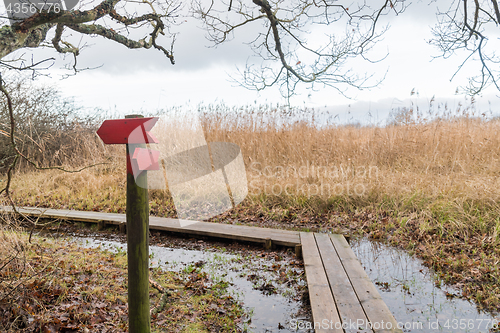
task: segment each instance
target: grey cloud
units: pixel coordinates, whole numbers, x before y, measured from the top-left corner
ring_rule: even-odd
[[[78,61],[80,67],[94,67],[102,65],[100,70],[118,75],[125,72],[169,70],[174,71],[194,71],[216,65],[224,64],[232,67],[244,65],[247,59],[252,53],[248,45],[243,44],[242,39],[236,39],[215,47],[209,47],[210,43],[205,37],[206,32],[197,26],[196,20],[192,19],[187,23],[183,24],[179,29],[174,46],[175,65],[171,65],[170,61],[161,51],[153,49],[145,49],[129,50],[125,46],[100,38],[85,38],[89,44],[95,44],[82,51]],[[172,41],[167,38],[161,38],[157,42],[168,50]]]

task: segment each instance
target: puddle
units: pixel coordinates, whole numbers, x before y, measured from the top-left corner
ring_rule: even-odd
[[[311,320],[303,316],[301,310],[302,303],[294,286],[302,286],[306,285],[303,267],[296,265],[292,265],[288,262],[266,258],[260,258],[255,255],[235,254],[224,252],[206,250],[202,251],[182,249],[150,245],[150,267],[161,267],[167,270],[180,272],[192,270],[196,262],[204,262],[203,269],[215,283],[220,279],[230,283],[228,290],[230,295],[241,302],[251,317],[251,321],[245,324],[242,329],[247,328],[249,332],[278,332],[282,333],[295,332],[310,332],[307,330],[292,330],[290,324],[293,319]],[[126,251],[127,244],[119,241],[98,239],[87,237],[73,237],[72,239],[84,247],[105,249],[113,252]]]
[[[381,296],[393,314],[399,324],[405,327],[404,332],[489,332],[492,327],[500,321],[500,316],[478,311],[475,305],[465,300],[454,298],[447,298],[446,293],[457,295],[461,292],[452,288],[443,287],[439,288],[434,284],[431,271],[421,264],[420,260],[411,257],[404,251],[366,240],[351,241],[350,245],[370,278],[375,284]]]

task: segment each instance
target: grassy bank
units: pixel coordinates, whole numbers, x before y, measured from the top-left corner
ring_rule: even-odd
[[[314,113],[304,111],[298,116],[284,109],[263,108],[233,109],[216,107],[200,110],[201,122],[207,141],[228,141],[238,144],[242,149],[250,193],[246,200],[236,208],[212,220],[308,230],[323,230],[368,236],[407,249],[421,258],[437,271],[441,281],[461,287],[464,297],[474,300],[482,308],[500,310],[499,252],[500,232],[500,189],[498,177],[500,173],[500,121],[474,117],[465,110],[457,110],[430,121],[407,109],[393,125],[381,127],[338,126],[334,125],[314,126]],[[116,212],[124,212],[125,205],[124,152],[118,149],[112,150],[112,164],[96,167],[73,175],[54,171],[37,172],[20,170],[14,184],[14,199],[20,205]],[[154,215],[175,217],[175,210],[168,193],[157,190],[151,192],[151,210]],[[95,161],[105,161],[110,152],[109,147],[107,152],[93,153]],[[179,133],[186,123],[179,122],[168,125]],[[79,165],[77,156],[72,165]]]
[[[5,332],[99,332],[103,331],[124,332],[128,331],[127,286],[126,252],[113,253],[96,249],[80,248],[75,244],[62,239],[33,236],[17,231],[0,229],[0,331]],[[183,274],[153,269],[149,275],[156,283],[150,287],[150,299],[152,311],[152,332],[176,331],[183,332],[235,332],[237,328],[237,320],[244,315],[243,309],[229,297],[225,297],[226,292],[223,284],[211,283],[207,275],[196,272]],[[220,316],[219,312],[225,312],[226,316]]]

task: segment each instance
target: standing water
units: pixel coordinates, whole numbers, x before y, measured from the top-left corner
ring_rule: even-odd
[[[365,239],[351,241],[350,245],[360,262],[404,332],[478,332],[499,332],[492,329],[500,320],[498,315],[478,311],[475,305],[463,299],[446,297],[453,294],[459,295],[459,291],[452,288],[437,287],[431,271],[423,265],[420,260],[410,256],[404,251]],[[188,271],[198,263],[203,262],[202,269],[215,281],[223,280],[229,283],[228,291],[241,302],[250,315],[250,320],[241,326],[242,330],[258,333],[273,332],[285,333],[298,332],[303,333],[311,331],[292,325],[298,321],[311,321],[311,318],[303,314],[303,307],[296,287],[306,285],[303,268],[287,263],[282,264],[281,268],[286,267],[286,275],[290,279],[280,280],[276,275],[279,262],[271,258],[261,258],[254,254],[232,254],[225,251],[190,250],[151,245],[150,250],[150,266],[178,272]],[[112,251],[126,251],[126,243],[118,241],[96,239],[91,237],[76,237],[73,239],[85,247],[106,249]]]
[[[491,314],[478,311],[475,305],[465,300],[454,297],[446,297],[452,295],[459,295],[461,291],[445,287],[438,288],[435,284],[431,271],[422,265],[421,261],[409,256],[405,251],[397,249],[378,243],[363,239],[358,241],[353,240],[350,245],[369,277],[375,284],[385,302],[402,328],[404,332],[493,332],[492,328],[500,322],[499,314]]]
[[[272,258],[260,258],[255,255],[230,254],[223,250],[219,252],[190,250],[151,245],[149,249],[150,255],[150,267],[160,267],[165,270],[179,272],[189,272],[196,267],[202,266],[202,271],[207,273],[214,282],[223,281],[229,283],[228,291],[231,296],[241,302],[251,318],[241,326],[242,331],[255,332],[278,332],[282,333],[301,332],[310,332],[307,330],[293,329],[293,320],[311,320],[301,312],[302,303],[297,293],[297,287],[306,285],[303,268],[297,265],[288,265]],[[75,237],[74,240],[84,247],[95,248],[116,252],[121,251],[126,251],[127,244],[119,241],[104,240],[87,237]]]

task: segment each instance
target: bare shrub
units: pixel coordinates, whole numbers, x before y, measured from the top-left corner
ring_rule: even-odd
[[[90,116],[84,115],[83,110],[70,99],[62,97],[60,93],[56,88],[45,85],[38,85],[31,81],[20,76],[7,79],[6,88],[12,98],[13,104],[16,128],[16,140],[19,148],[23,155],[39,165],[45,167],[60,165],[69,165],[74,166],[94,161],[102,157],[101,149],[99,140],[94,133],[99,123],[99,116]],[[5,170],[15,155],[10,144],[10,121],[5,98],[3,95],[0,101],[0,170]],[[26,161],[22,161],[18,166],[24,170],[28,165]]]

